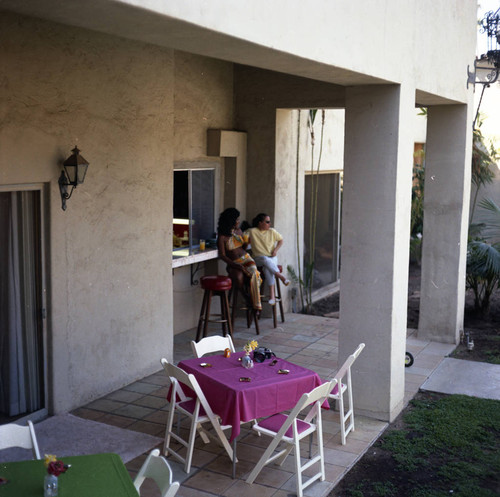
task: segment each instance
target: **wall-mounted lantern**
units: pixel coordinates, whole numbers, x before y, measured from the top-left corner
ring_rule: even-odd
[[[474,84],[478,83],[487,87],[499,80],[500,74],[500,7],[496,12],[491,11],[487,13],[480,23],[480,30],[488,36],[488,52],[475,60],[474,69],[471,73],[468,67],[468,73],[467,88],[469,83]]]
[[[66,211],[66,202],[71,196],[74,189],[78,185],[84,182],[85,177],[89,163],[80,155],[79,150],[76,146],[72,151],[72,155],[65,160],[63,164],[64,168],[62,171],[58,181],[59,185],[62,203],[62,209]],[[72,187],[70,192],[68,194],[68,186]]]

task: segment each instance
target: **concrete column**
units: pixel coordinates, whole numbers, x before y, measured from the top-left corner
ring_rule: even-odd
[[[367,346],[354,365],[353,372],[354,403],[357,413],[391,422],[402,409],[404,394],[404,360],[406,329],[412,159],[413,148],[412,125],[414,117],[414,89],[403,86],[388,85],[384,86],[355,87],[346,90],[345,159],[341,259],[341,272],[339,365],[363,341]]]
[[[460,331],[463,330],[463,321],[465,294],[465,275],[470,185],[472,130],[471,106],[463,105],[429,107],[426,146],[424,205],[424,217],[420,311],[418,337],[445,343],[458,343]]]

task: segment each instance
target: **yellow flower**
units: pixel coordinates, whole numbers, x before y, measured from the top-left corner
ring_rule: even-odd
[[[47,468],[51,462],[53,462],[57,461],[57,457],[54,455],[45,454],[44,463],[45,467]]]
[[[255,340],[251,340],[244,345],[244,349],[246,352],[250,352],[254,350],[258,347],[258,342]]]

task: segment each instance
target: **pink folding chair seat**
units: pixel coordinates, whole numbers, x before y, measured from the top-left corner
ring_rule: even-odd
[[[288,416],[281,414],[276,414],[259,422],[259,426],[273,432],[278,432],[286,421]],[[302,433],[309,428],[310,428],[311,424],[303,421],[297,418],[296,425],[298,434]],[[290,426],[283,436],[289,438],[293,438],[293,428],[294,427]]]

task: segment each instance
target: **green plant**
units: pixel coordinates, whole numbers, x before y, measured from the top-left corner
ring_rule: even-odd
[[[301,270],[300,229],[298,222],[298,180],[299,168],[300,118],[300,112],[299,111],[297,146],[296,171],[296,211],[297,253],[298,260],[297,264],[298,270],[296,273],[292,266],[287,266],[290,277],[299,287],[302,310],[307,313],[311,313],[312,303],[312,294],[314,274],[315,258],[315,249],[317,222],[319,175],[323,146],[325,118],[325,110],[320,111],[322,116],[320,137],[319,156],[315,167],[315,138],[314,123],[317,112],[317,109],[310,109],[308,117],[308,127],[310,136],[311,152],[311,197],[309,228],[309,233],[306,234],[308,242],[308,260],[304,262],[304,275]]]
[[[492,144],[488,150],[480,130],[483,120],[480,116],[478,109],[473,129],[473,144],[471,180],[475,189],[471,207],[469,227],[469,237],[467,251],[467,263],[466,286],[473,291],[475,310],[483,315],[487,314],[489,310],[491,294],[500,286],[500,244],[496,242],[490,242],[491,238],[498,237],[500,225],[500,209],[492,199],[484,199],[478,204],[478,196],[481,188],[493,181],[494,175],[492,168],[496,166],[496,162],[500,155]],[[473,223],[476,205],[490,213],[489,223]]]
[[[487,184],[491,184],[495,176],[492,168],[496,167],[496,162],[499,158],[499,154],[492,144],[488,147],[485,143],[484,138],[481,132],[480,128],[483,122],[483,118],[478,115],[477,122],[477,128],[474,126],[473,135],[472,166],[471,175],[472,185],[475,189],[473,198],[471,203],[470,218],[470,223],[472,223],[480,190]]]
[[[466,286],[474,292],[474,302],[475,310],[484,315],[488,313],[491,295],[496,289],[500,287],[500,242],[489,242],[490,239],[498,236],[500,225],[500,207],[491,199],[484,199],[478,204],[482,208],[490,213],[489,223],[477,224],[470,225],[467,258]]]
[[[412,193],[411,214],[411,236],[415,237],[423,232],[423,219],[424,211],[423,207],[424,197],[424,191],[425,169],[423,164],[415,163],[413,169]]]
[[[410,259],[420,265],[421,258],[423,225],[424,209],[424,192],[425,170],[423,160],[425,156],[424,149],[414,152],[414,161],[412,183],[411,219],[410,232]],[[421,113],[422,116],[427,113]]]
[[[304,263],[304,276],[302,279],[295,271],[292,265],[287,265],[287,270],[291,279],[293,283],[297,284],[301,290],[301,300],[303,308],[308,313],[312,304],[311,294],[310,290],[314,273],[314,262],[312,263]],[[304,307],[304,298],[305,297],[306,304]]]
[[[397,490],[394,484],[390,482],[377,482],[374,486],[374,490],[377,495],[381,497],[390,497],[398,495]]]
[[[484,315],[488,314],[491,295],[495,289],[499,288],[500,280],[500,244],[489,245],[486,241],[474,240],[468,243],[467,263],[466,286],[474,292],[474,309]]]

